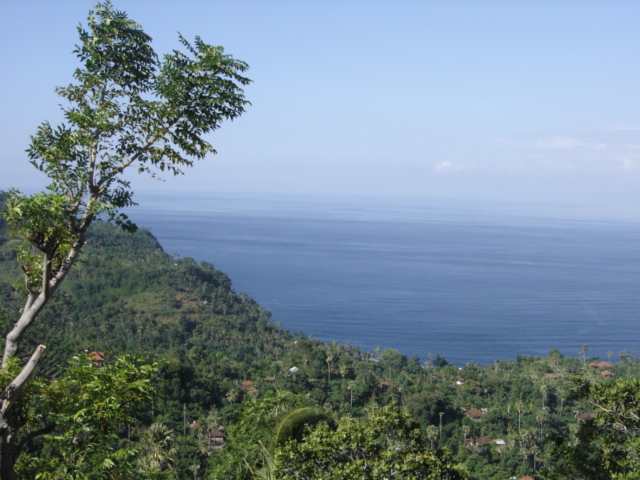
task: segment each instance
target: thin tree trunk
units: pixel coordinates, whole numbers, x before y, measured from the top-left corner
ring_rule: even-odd
[[[8,427],[5,422],[4,425],[0,426],[0,479],[5,480],[17,480],[17,476],[14,469],[15,461],[13,454],[11,442],[12,436],[9,431]]]
[[[15,460],[15,449],[12,443],[14,438],[14,433],[11,428],[8,420],[13,406],[21,389],[28,380],[46,347],[43,345],[39,345],[27,363],[21,371],[15,378],[0,394],[0,480],[18,480],[14,470]]]

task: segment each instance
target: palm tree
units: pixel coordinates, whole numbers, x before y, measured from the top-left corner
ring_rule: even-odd
[[[350,408],[352,411],[353,407],[353,388],[355,387],[356,383],[354,380],[350,380],[348,383],[348,387],[350,392]]]
[[[521,399],[516,402],[515,407],[518,412],[518,429],[519,433],[521,429],[521,417],[523,412],[525,411],[526,407],[523,401]]]
[[[629,356],[627,350],[623,350],[619,355],[620,355],[620,362],[623,366],[626,362],[627,366],[627,376],[629,373]]]
[[[566,400],[567,396],[567,391],[563,388],[558,388],[557,391],[558,398],[560,401],[560,406],[559,411],[560,415],[562,414],[564,401]]]
[[[431,450],[435,449],[434,448],[434,442],[438,437],[439,436],[437,427],[433,425],[428,425],[426,429],[426,435],[429,440],[430,440],[431,444]]]
[[[470,427],[468,425],[463,425],[462,427],[462,431],[464,439],[465,442],[471,430]]]
[[[548,411],[549,409],[545,406],[537,412],[536,417],[536,419],[540,424],[539,438],[542,439],[543,433],[543,426],[544,422],[548,419]]]
[[[193,476],[194,480],[197,480],[197,474],[200,467],[198,464],[193,464],[189,466],[188,469],[193,472]]]
[[[312,406],[308,406],[294,409],[284,413],[271,430],[272,431],[266,432],[266,438],[261,443],[263,459],[263,467],[256,472],[257,476],[266,480],[274,480],[274,461],[276,448],[283,446],[290,441],[301,441],[307,428],[329,418],[328,414],[324,411]]]
[[[153,423],[150,427],[144,430],[140,436],[140,455],[137,460],[138,466],[140,473],[151,474],[157,474],[165,470],[171,469],[175,461],[177,453],[177,449],[175,445],[175,435],[172,429],[161,423]]]
[[[334,357],[331,353],[327,353],[326,357],[326,361],[328,368],[328,381],[332,380],[331,379],[331,372],[332,364]]]
[[[580,353],[580,355],[583,360],[583,365],[586,365],[586,354],[589,348],[588,345],[584,344],[586,345],[582,345]]]

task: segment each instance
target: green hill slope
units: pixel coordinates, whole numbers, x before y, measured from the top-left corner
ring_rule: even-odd
[[[254,478],[248,466],[264,468],[259,446],[264,430],[256,432],[256,426],[282,408],[279,401],[289,406],[322,407],[335,416],[368,417],[374,405],[400,404],[422,428],[423,443],[433,448],[446,447],[475,479],[500,479],[528,474],[543,479],[543,471],[558,468],[572,469],[575,464],[557,456],[556,442],[568,449],[578,448],[593,407],[579,395],[570,377],[578,377],[589,384],[606,387],[615,378],[588,364],[596,359],[568,358],[553,350],[547,358],[519,356],[514,360],[483,366],[469,364],[460,370],[439,356],[424,366],[394,350],[363,352],[357,347],[316,341],[300,333],[293,335],[271,322],[269,313],[249,297],[233,290],[230,278],[207,263],[198,264],[190,258],[177,259],[167,254],[148,230],[142,229],[131,235],[105,223],[93,224],[83,256],[31,329],[20,354],[28,357],[34,346],[43,342],[48,348],[36,371],[41,378],[59,377],[73,355],[95,351],[104,352],[106,363],[122,353],[134,353],[163,362],[157,397],[141,426],[142,430],[157,421],[180,433],[176,471],[182,476],[195,463],[212,478]],[[6,226],[0,218],[0,294],[2,339],[22,306],[16,285],[21,279],[14,253],[15,241],[8,239]],[[222,453],[202,448],[202,430],[188,431],[187,423],[228,426],[229,437]],[[639,362],[622,351],[619,364],[609,358],[605,369],[619,378],[638,377]],[[597,457],[589,458],[597,466]]]

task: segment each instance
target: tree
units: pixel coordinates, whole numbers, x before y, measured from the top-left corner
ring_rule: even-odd
[[[302,479],[345,479],[366,478],[371,480],[397,478],[430,479],[447,479],[452,480],[466,478],[445,452],[433,452],[420,441],[420,428],[409,420],[409,416],[393,404],[383,407],[374,407],[368,411],[366,419],[343,418],[335,432],[324,423],[320,423],[307,434],[302,442],[289,442],[276,451],[275,465],[276,477],[285,480]]]
[[[420,392],[409,395],[406,400],[406,408],[413,418],[424,426],[432,424],[434,425],[440,422],[440,413],[448,413],[447,417],[454,415],[450,410],[445,398],[441,394],[428,392]]]
[[[43,433],[52,448],[53,455],[22,456],[18,464],[22,478],[38,478],[42,479],[91,478],[99,479],[122,478],[117,475],[134,476],[135,470],[132,460],[136,452],[135,446],[126,440],[127,426],[136,422],[156,392],[152,383],[158,371],[158,366],[133,357],[122,356],[115,359],[107,366],[98,367],[88,358],[74,358],[64,377],[47,385],[40,381],[38,396],[33,396],[32,402],[37,404],[27,410],[30,432]]]
[[[579,353],[583,361],[583,365],[586,365],[586,354],[590,348],[586,344],[581,346],[581,349]]]
[[[161,423],[153,423],[147,428],[143,430],[140,439],[140,455],[137,460],[138,468],[139,472],[153,478],[167,478],[163,471],[169,469],[174,462],[177,454],[177,449],[175,445],[175,435],[172,429]],[[172,474],[171,478],[175,478]]]
[[[573,444],[569,444],[561,438],[556,438],[555,454],[560,460],[552,473],[557,478],[583,478],[624,480],[637,478],[640,470],[640,417],[638,409],[640,402],[640,378],[618,379],[612,382],[592,384],[581,378],[575,378],[578,396],[587,399],[597,413],[592,420],[581,422],[575,432],[576,440]]]
[[[89,14],[86,31],[81,25],[78,29],[80,41],[75,50],[81,64],[74,74],[75,82],[55,91],[69,103],[63,110],[66,123],[55,127],[45,121],[32,138],[28,153],[32,164],[47,175],[51,181],[47,192],[27,197],[13,190],[4,213],[11,235],[22,240],[17,253],[23,272],[24,307],[6,337],[1,371],[7,371],[11,357],[16,355],[22,338],[77,261],[85,244],[88,227],[99,217],[110,220],[130,232],[136,228],[121,210],[134,204],[130,182],[123,174],[130,169],[157,175],[158,171],[179,174],[196,160],[216,151],[204,136],[218,128],[224,120],[236,118],[244,112],[247,104],[242,88],[251,82],[241,74],[248,69],[247,64],[225,54],[223,48],[206,44],[198,37],[191,43],[179,35],[185,53],[177,50],[159,59],[151,46],[151,39],[138,24],[107,2],[97,4]],[[12,441],[15,437],[12,407],[45,350],[45,346],[39,346],[19,374],[0,386],[0,477],[10,480],[16,477],[13,471]]]
[[[427,438],[430,442],[431,446],[431,450],[434,450],[434,441],[439,438],[439,434],[438,429],[436,426],[432,425],[428,425],[426,429],[426,434]]]
[[[228,430],[229,439],[215,460],[216,465],[212,477],[229,479],[274,478],[274,452],[280,447],[290,441],[300,441],[305,434],[306,428],[319,422],[331,421],[327,412],[314,406],[307,396],[296,395],[288,391],[277,391],[275,394],[247,400],[238,414],[239,422]]]

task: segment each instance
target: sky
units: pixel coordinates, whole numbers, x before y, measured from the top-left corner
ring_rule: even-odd
[[[205,159],[181,176],[162,183],[139,175],[132,179],[135,191],[182,192],[186,191],[306,193],[402,196],[510,203],[529,202],[550,205],[578,204],[614,216],[640,221],[640,19],[640,2],[615,0],[463,1],[301,0],[293,1],[115,0],[113,5],[141,24],[159,54],[179,48],[178,31],[189,39],[199,34],[206,43],[224,46],[225,52],[251,65],[247,76],[254,81],[244,92],[252,104],[242,117],[226,124],[208,138],[219,154]],[[77,24],[83,23],[94,2],[74,0],[0,1],[0,61],[3,69],[0,78],[0,189],[40,190],[48,183],[28,162],[24,151],[41,121],[61,123],[60,99],[53,88],[70,83],[77,63],[72,51],[77,41]]]

